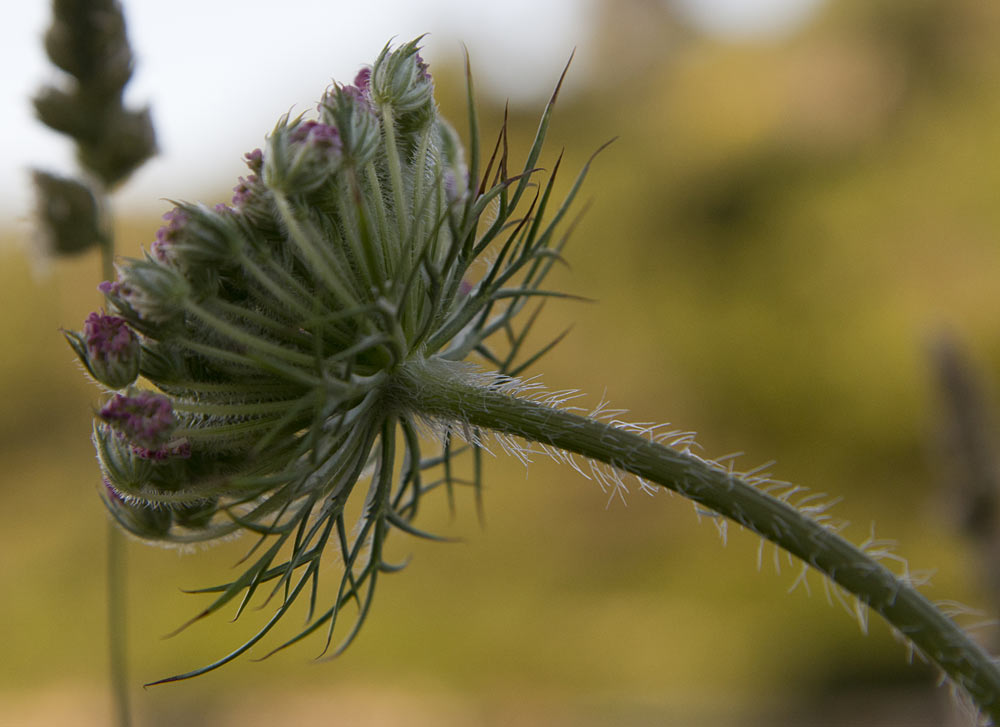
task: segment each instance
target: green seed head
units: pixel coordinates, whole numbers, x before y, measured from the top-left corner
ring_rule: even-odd
[[[37,201],[37,214],[41,246],[45,252],[54,256],[75,255],[86,251],[98,245],[103,237],[100,228],[100,213],[97,200],[91,188],[82,182],[35,169],[32,174]]]

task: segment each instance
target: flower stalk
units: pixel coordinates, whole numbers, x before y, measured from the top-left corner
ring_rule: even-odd
[[[727,469],[613,424],[508,394],[512,382],[501,377],[493,384],[469,383],[466,373],[443,365],[414,365],[401,372],[396,391],[400,404],[440,422],[462,422],[467,426],[520,438],[597,461],[673,491],[759,535],[819,571],[867,607],[881,615],[896,632],[912,644],[925,657],[939,666],[952,682],[962,688],[995,723],[1000,717],[1000,669],[992,657],[915,588],[909,578],[889,571],[877,558],[840,536],[836,530]]]

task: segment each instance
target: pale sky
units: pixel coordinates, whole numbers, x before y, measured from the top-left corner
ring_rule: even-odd
[[[227,189],[244,170],[241,153],[259,145],[282,112],[309,110],[331,79],[350,82],[359,66],[372,60],[391,37],[403,42],[428,31],[424,55],[431,62],[460,57],[463,42],[471,52],[477,83],[504,97],[543,100],[572,50],[577,48],[573,71],[583,77],[589,60],[587,45],[595,32],[590,23],[593,0],[508,0],[502,4],[467,0],[172,0],[168,2],[124,0],[129,33],[138,62],[126,99],[134,105],[151,103],[161,154],[138,171],[114,200],[119,209],[165,210],[164,198],[187,198],[209,189]],[[0,220],[28,220],[32,202],[27,171],[32,165],[70,175],[74,170],[70,144],[35,122],[29,100],[41,84],[56,77],[42,51],[40,39],[49,20],[50,2],[34,0],[7,7],[0,29],[0,66],[5,69],[0,98],[4,114],[0,171]],[[674,0],[676,4],[707,30],[730,36],[782,32],[801,20],[822,0]]]

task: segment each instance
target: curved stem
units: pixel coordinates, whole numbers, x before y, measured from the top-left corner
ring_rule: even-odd
[[[815,568],[887,620],[891,626],[944,671],[951,680],[967,692],[985,715],[1000,723],[1000,670],[988,653],[978,646],[961,628],[915,589],[907,578],[895,575],[869,554],[788,503],[769,494],[716,465],[604,422],[510,395],[494,387],[474,385],[452,365],[440,361],[406,365],[398,374],[398,387],[392,392],[398,404],[422,415],[516,436],[598,461],[674,491],[760,535]]]

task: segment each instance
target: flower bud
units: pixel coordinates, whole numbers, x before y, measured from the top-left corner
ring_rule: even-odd
[[[119,268],[119,281],[112,283],[102,283],[102,289],[112,301],[121,300],[141,319],[152,322],[164,322],[172,319],[181,313],[191,293],[190,286],[179,271],[151,260],[136,260],[126,267]]]
[[[377,152],[382,139],[378,118],[366,94],[358,86],[334,87],[325,93],[320,105],[320,114],[322,120],[336,127],[339,131],[343,156],[356,166],[362,166],[372,159]]]
[[[144,491],[148,488],[153,468],[153,462],[135,456],[131,446],[120,435],[105,423],[95,422],[92,437],[104,480],[118,492],[130,498],[143,497]]]
[[[372,70],[370,66],[365,66],[359,70],[355,77],[353,85],[357,92],[367,98],[370,96],[370,86],[371,72]]]
[[[339,134],[336,128],[322,122],[297,120],[289,124],[285,121],[281,122],[268,139],[268,148],[263,159],[263,179],[266,186],[286,194],[307,194],[325,184],[339,168],[341,145]]]
[[[157,229],[155,241],[150,245],[150,251],[155,259],[164,264],[171,264],[175,262],[174,244],[181,228],[187,221],[187,216],[180,208],[176,207],[164,214],[161,219],[166,220],[166,224]]]
[[[56,255],[70,255],[83,252],[98,244],[100,238],[98,205],[94,194],[87,185],[79,181],[36,170],[32,174],[37,200],[37,213],[42,243],[47,252]]]
[[[377,107],[390,106],[397,115],[411,115],[428,120],[434,116],[433,83],[426,64],[419,54],[418,38],[393,51],[386,46],[372,67],[369,92],[373,101]]]
[[[92,437],[103,477],[118,492],[128,499],[156,504],[175,504],[179,499],[178,491],[191,487],[193,478],[197,473],[192,474],[189,443],[184,439],[173,439],[154,448],[140,446],[117,427],[101,421],[95,423]]]
[[[253,174],[258,175],[261,173],[263,166],[263,153],[260,148],[256,148],[244,155],[244,161]]]
[[[130,532],[139,537],[153,540],[161,539],[169,532],[173,518],[173,514],[169,508],[150,505],[124,496],[105,478],[102,499],[111,514],[120,525]]]
[[[258,172],[250,174],[246,177],[239,177],[238,183],[233,189],[232,203],[234,212],[246,219],[249,224],[259,229],[275,233],[276,229],[274,225],[273,204],[269,191],[262,181],[260,176],[263,170],[263,156],[261,155],[255,166],[259,168]]]
[[[241,209],[248,205],[252,199],[255,187],[259,181],[257,174],[252,174],[247,177],[239,177],[238,183],[233,189],[233,195],[231,199],[234,208]]]
[[[122,435],[134,446],[143,449],[158,450],[169,441],[176,426],[176,422],[171,401],[168,397],[149,391],[141,391],[132,395],[117,394],[99,411],[99,417],[118,433]]]
[[[96,380],[113,389],[121,389],[133,383],[139,375],[141,345],[137,337],[123,318],[94,312],[85,321],[83,334],[67,333],[67,338],[88,371]]]
[[[228,268],[235,262],[244,243],[241,233],[230,216],[232,210],[224,205],[219,209],[213,210],[203,205],[181,204],[162,216],[168,222],[157,231],[157,238],[151,246],[152,255],[159,261],[177,268],[183,273],[185,278],[197,288],[203,290],[215,282],[217,276],[209,271]]]

